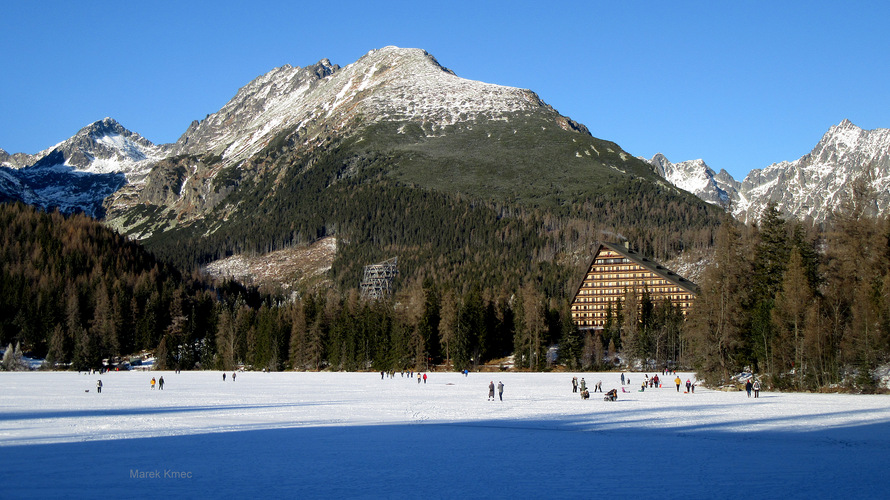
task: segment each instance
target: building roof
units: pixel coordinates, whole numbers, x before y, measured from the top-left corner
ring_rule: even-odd
[[[622,243],[600,242],[598,247],[585,272],[585,276],[604,247],[622,255],[624,257],[648,270],[667,281],[684,289],[693,294],[699,294],[699,288],[696,284],[689,281],[654,261],[650,260],[636,252],[631,250]],[[581,286],[585,278],[583,278],[577,289],[580,290]]]

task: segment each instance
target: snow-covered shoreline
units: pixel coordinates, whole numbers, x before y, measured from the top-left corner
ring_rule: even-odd
[[[470,373],[430,373],[426,383],[400,376],[382,379],[379,373],[239,373],[236,382],[218,372],[121,372],[93,375],[64,372],[0,373],[0,468],[13,484],[6,492],[18,496],[127,492],[149,487],[177,495],[227,497],[247,495],[317,497],[536,497],[588,498],[613,494],[622,497],[830,497],[852,492],[855,498],[881,496],[885,482],[878,469],[890,445],[890,399],[886,396],[762,393],[760,399],[700,388],[688,395],[670,383],[638,393],[643,374],[632,374],[623,394],[618,373]],[[584,377],[589,387],[602,379],[604,390],[619,389],[619,401],[606,403],[598,392],[585,401],[571,390],[571,376]],[[487,401],[488,383],[505,383],[504,401]],[[149,380],[164,376],[165,390],[150,389]],[[104,391],[97,395],[94,384],[101,377]],[[852,485],[842,477],[859,477]],[[683,383],[692,374],[680,373]]]

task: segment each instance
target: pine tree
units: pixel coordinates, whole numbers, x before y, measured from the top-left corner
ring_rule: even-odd
[[[14,367],[15,359],[13,345],[10,343],[5,350],[3,356],[2,361],[0,361],[0,367],[4,371],[13,371]]]
[[[234,355],[235,326],[230,312],[227,307],[222,307],[217,325],[216,340],[217,353],[216,368],[225,371],[230,371],[235,368]]]
[[[776,299],[776,306],[773,312],[773,320],[779,335],[779,341],[782,345],[779,349],[785,362],[785,369],[792,368],[795,374],[794,384],[798,389],[803,387],[803,376],[805,372],[804,359],[803,335],[806,315],[812,300],[812,294],[803,264],[800,252],[795,249],[791,252],[791,257],[787,266],[781,287]]]
[[[446,365],[451,364],[452,358],[452,346],[453,348],[456,333],[457,313],[457,305],[455,297],[452,291],[448,290],[444,294],[442,298],[441,315],[439,326],[440,344],[445,346]]]
[[[690,311],[686,330],[692,351],[693,363],[700,375],[714,386],[728,380],[730,375],[740,369],[739,356],[743,343],[742,333],[744,322],[743,306],[745,294],[744,277],[746,266],[740,234],[733,220],[727,215],[717,235],[716,263],[705,272],[697,299]]]

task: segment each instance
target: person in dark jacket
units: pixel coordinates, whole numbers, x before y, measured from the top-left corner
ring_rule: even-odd
[[[101,379],[97,380],[97,392],[100,393],[102,392],[102,387],[103,385]]]
[[[494,400],[495,388],[493,381],[490,381],[489,387],[489,391],[488,400],[492,401]]]
[[[501,402],[503,399],[504,384],[500,380],[497,386],[499,399]]]
[[[751,379],[747,379],[745,386],[745,389],[749,398],[751,397],[752,389],[753,387]]]

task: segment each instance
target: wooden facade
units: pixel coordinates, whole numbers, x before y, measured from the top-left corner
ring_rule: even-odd
[[[604,327],[610,309],[614,311],[619,300],[623,302],[628,291],[635,290],[639,297],[646,290],[654,303],[667,299],[679,306],[684,315],[691,306],[698,291],[697,286],[658,264],[643,257],[621,244],[600,243],[584,278],[578,288],[571,306],[571,315],[574,322],[582,329],[600,329]]]

